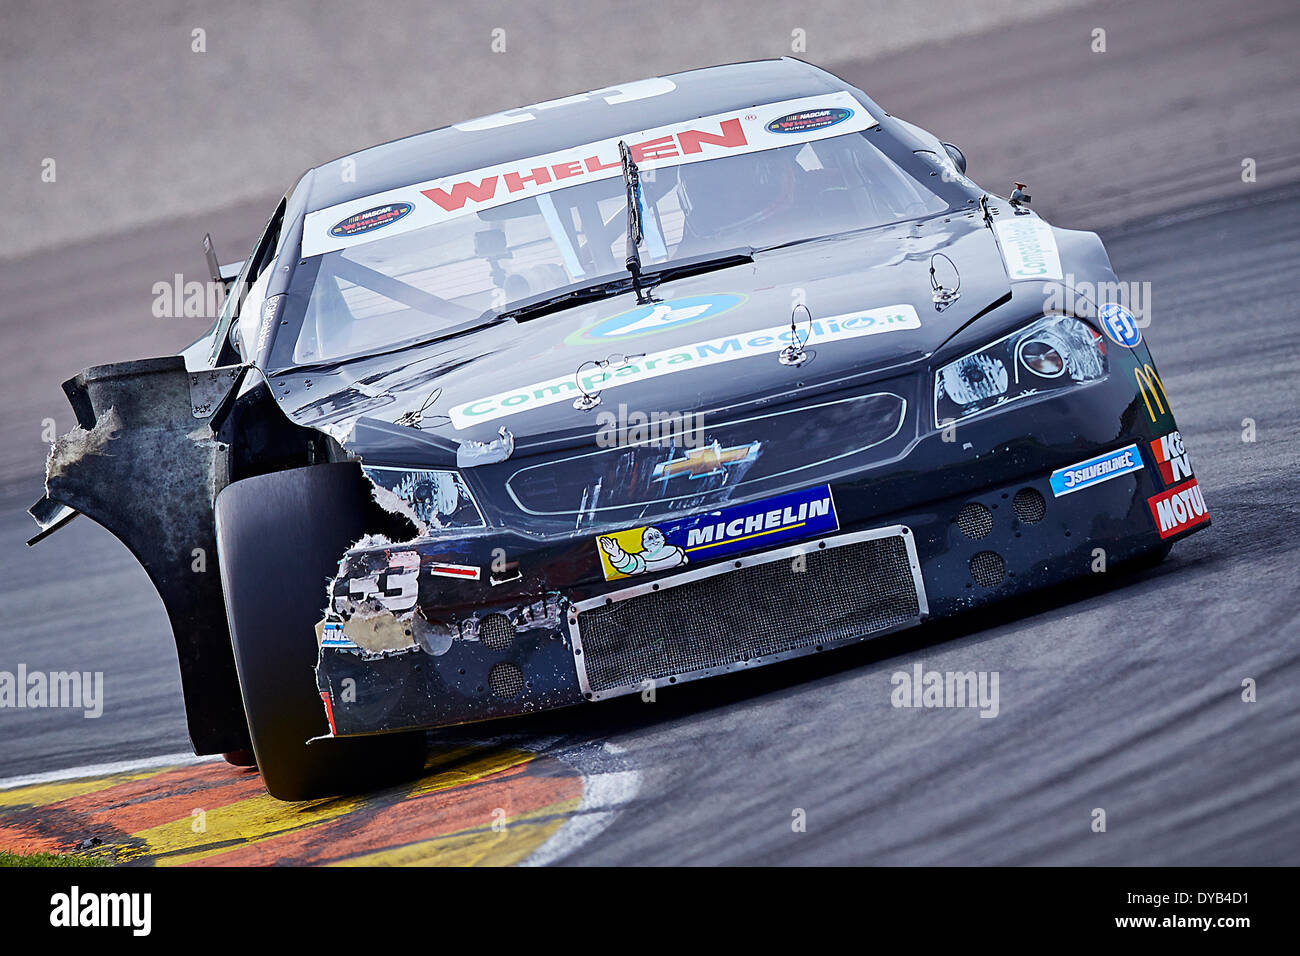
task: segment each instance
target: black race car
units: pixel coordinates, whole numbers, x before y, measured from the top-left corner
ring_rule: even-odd
[[[1210,521],[1154,363],[1096,234],[1055,229],[1029,210],[1025,186],[998,200],[966,178],[964,156],[823,70],[786,58],[660,77],[500,113],[372,148],[310,170],[283,199],[241,267],[213,270],[230,288],[215,327],[180,355],[87,369],[64,385],[80,424],[51,449],[46,496],[32,509],[45,534],[82,512],[129,545],[158,587],[175,631],[192,743],[198,753],[253,754],[272,795],[298,800],[406,770],[420,759],[424,729],[594,701],[822,651],[1005,599],[1114,564],[1162,558],[1173,541]]]

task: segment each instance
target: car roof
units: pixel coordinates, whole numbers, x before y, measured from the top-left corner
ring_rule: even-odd
[[[534,111],[529,106],[505,111],[505,122],[482,118],[436,129],[365,149],[312,169],[298,184],[310,190],[303,203],[309,212],[395,188],[646,129],[766,103],[843,91],[862,93],[833,75],[797,59],[785,57],[705,68],[666,76],[665,92],[634,98],[619,98],[619,86],[553,101]],[[512,118],[531,113],[532,118],[522,121]]]

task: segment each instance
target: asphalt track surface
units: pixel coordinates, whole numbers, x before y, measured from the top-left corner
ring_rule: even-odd
[[[540,860],[585,863],[1300,864],[1300,670],[1298,553],[1300,356],[1294,269],[1300,255],[1299,15],[1292,4],[1160,3],[1138,7],[1099,5],[869,62],[830,64],[893,111],[964,146],[974,179],[998,192],[1014,177],[1030,183],[1036,208],[1057,225],[1100,230],[1121,279],[1152,283],[1152,323],[1146,331],[1215,524],[1177,546],[1160,567],[1131,575],[1112,571],[1011,606],[801,661],[661,691],[652,705],[635,698],[435,735],[436,746],[526,752],[537,761],[568,759],[590,791],[607,775],[626,785],[598,805],[565,788],[518,801],[559,818],[581,837],[542,846]],[[43,418],[73,423],[56,384],[86,364],[163,353],[193,338],[202,323],[148,318],[151,284],[176,272],[203,276],[193,239],[209,227],[233,249],[248,245],[269,206],[257,204],[0,263],[4,403],[0,431],[0,669],[105,671],[106,712],[95,721],[67,711],[0,710],[0,778],[180,752],[187,746],[171,641],[160,602],[122,545],[84,518],[30,551],[25,507],[40,495]],[[894,709],[890,676],[919,662],[927,669],[999,672],[1001,711]],[[1088,50],[1091,28],[1107,28],[1108,53]],[[453,809],[425,797],[420,811],[436,820]],[[1241,182],[1244,157],[1256,159],[1258,182]],[[1106,810],[1107,832],[1091,831],[1094,808]],[[1258,701],[1242,701],[1242,680],[1256,681]],[[791,828],[797,810],[806,814],[806,832]]]

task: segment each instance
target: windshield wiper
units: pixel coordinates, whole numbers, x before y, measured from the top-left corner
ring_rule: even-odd
[[[642,212],[639,170],[625,141],[620,140],[618,145],[620,153],[623,180],[626,188],[627,212],[626,267],[632,278],[632,285],[639,305],[649,300],[643,294],[641,283],[641,263],[639,245],[643,237],[641,218]]]
[[[739,247],[735,249],[668,262],[638,274],[637,280],[630,281],[628,276],[621,273],[608,274],[588,284],[574,285],[544,293],[519,301],[503,311],[488,310],[480,318],[480,322],[460,331],[473,331],[480,327],[511,319],[520,322],[556,312],[587,302],[611,297],[626,292],[637,281],[653,286],[663,282],[752,263],[754,249],[747,247]],[[649,301],[648,297],[643,299],[638,294],[639,305]]]
[[[737,247],[733,249],[704,254],[667,262],[660,265],[643,274],[643,278],[651,280],[654,284],[685,277],[728,268],[747,263],[752,263],[755,250],[751,247]]]

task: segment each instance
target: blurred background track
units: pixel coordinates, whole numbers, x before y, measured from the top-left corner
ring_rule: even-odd
[[[607,862],[1300,863],[1300,832],[1291,797],[1300,781],[1300,674],[1297,665],[1297,344],[1293,270],[1300,255],[1300,8],[1291,0],[1110,3],[1055,2],[579,5],[480,3],[467,13],[423,4],[227,4],[5,3],[0,12],[0,448],[0,668],[104,670],[108,696],[102,719],[65,711],[0,711],[0,776],[184,750],[187,742],[171,641],[160,601],[123,546],[83,518],[31,551],[21,544],[34,527],[24,509],[41,494],[47,418],[64,432],[74,421],[58,384],[84,366],[172,352],[205,330],[205,319],[153,318],[154,283],[207,279],[198,240],[210,229],[224,261],[242,258],[277,198],[304,168],[356,148],[461,118],[631,79],[725,61],[791,53],[792,30],[806,31],[804,58],[846,76],[889,110],[963,147],[973,179],[1005,196],[1014,178],[1029,184],[1035,209],[1058,226],[1101,231],[1121,279],[1153,283],[1151,343],[1216,523],[1151,574],[1050,595],[1013,620],[989,618],[752,674],[675,689],[652,707],[624,700],[509,728],[618,745],[645,774],[643,794],[582,856]],[[973,712],[893,710],[888,675],[919,660],[932,669],[1001,671],[1003,715],[982,721]],[[1089,812],[1100,805],[1111,813],[1111,833],[1091,835]],[[1260,681],[1260,703],[1239,702],[1242,677]],[[790,833],[794,807],[808,811],[808,834]],[[56,159],[57,182],[40,182],[43,158]],[[1257,422],[1258,442],[1241,442],[1243,418]],[[204,29],[207,53],[191,53],[192,29]],[[492,29],[505,29],[506,53],[492,53]],[[1254,160],[1257,182],[1242,182],[1244,159]],[[1093,52],[1095,30],[1105,30],[1105,52]]]

